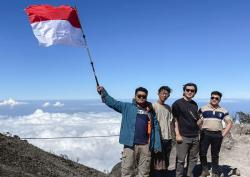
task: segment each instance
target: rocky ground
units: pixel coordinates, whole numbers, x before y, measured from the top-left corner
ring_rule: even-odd
[[[13,137],[3,136],[5,135],[0,134],[0,177],[106,177],[107,175],[94,169],[85,166],[58,156],[51,154],[40,149],[30,144],[26,141],[20,140],[17,136]]]
[[[220,155],[220,164],[225,173],[224,177],[225,176],[227,176],[227,172],[229,171],[229,177],[231,173],[231,169],[232,170],[239,173],[242,177],[249,177],[250,175],[250,126],[245,126],[235,125],[231,133],[231,138],[229,137],[225,138]]]
[[[250,177],[250,125],[241,126],[239,125],[235,125],[232,130],[230,135],[224,138],[223,143],[221,150],[220,157],[220,162],[221,177],[227,177],[231,176],[234,177],[238,176],[245,177]],[[176,153],[175,151],[175,147],[173,147],[171,154],[170,162],[169,171],[168,177],[174,177],[175,175],[175,157]],[[115,166],[111,172],[110,177],[120,177],[120,163]],[[195,169],[195,176],[199,176],[201,173],[201,169],[199,161]],[[210,152],[209,154],[208,152],[208,161],[211,162]]]

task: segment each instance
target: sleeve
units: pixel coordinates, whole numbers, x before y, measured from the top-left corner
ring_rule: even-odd
[[[170,130],[172,138],[174,139],[175,135],[175,129],[174,122],[175,124],[173,116],[172,111],[170,113],[170,120],[169,118],[170,122]]]
[[[118,101],[113,98],[108,94],[106,90],[104,90],[102,95],[102,99],[105,104],[109,107],[120,113],[122,113],[125,108],[125,105],[127,105],[123,102]]]
[[[223,120],[227,120],[232,121],[232,120],[231,116],[230,116],[228,111],[226,109],[225,111]]]
[[[204,118],[203,115],[202,109],[201,107],[198,111],[199,118],[202,119]]]
[[[169,119],[171,123],[173,120],[173,115],[172,110],[169,115],[170,115]]]
[[[155,138],[154,145],[154,150],[161,152],[162,150],[161,144],[160,133],[159,124],[155,113],[151,114],[153,115],[153,119],[154,133]]]
[[[179,109],[177,104],[175,102],[172,106],[172,112],[174,119],[177,118],[178,120],[179,114]]]
[[[157,112],[156,108],[157,109],[156,103],[153,103],[152,106],[155,113]]]

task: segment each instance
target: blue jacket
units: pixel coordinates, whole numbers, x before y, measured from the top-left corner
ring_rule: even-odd
[[[133,146],[134,144],[134,140],[135,126],[137,114],[137,108],[136,103],[130,103],[122,102],[118,101],[113,98],[104,90],[102,94],[102,99],[105,104],[116,111],[122,114],[122,119],[120,132],[119,143],[124,145]],[[157,119],[155,113],[149,113],[149,117],[151,120],[151,124],[150,145],[150,150],[159,151],[161,151],[161,143],[160,138],[159,127]]]

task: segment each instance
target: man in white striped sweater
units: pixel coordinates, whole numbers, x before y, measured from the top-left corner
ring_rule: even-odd
[[[221,100],[222,95],[223,94],[218,91],[212,91],[211,96],[210,103],[200,108],[199,111],[202,123],[201,131],[200,144],[200,159],[202,167],[202,172],[201,177],[206,177],[210,175],[208,171],[207,156],[207,152],[210,145],[211,145],[212,168],[212,177],[219,177],[219,170],[218,166],[219,162],[219,154],[223,138],[224,137],[225,137],[232,127],[232,120],[227,110],[219,106],[219,104]],[[222,123],[223,119],[225,121],[226,125],[225,129],[223,131],[223,127]]]

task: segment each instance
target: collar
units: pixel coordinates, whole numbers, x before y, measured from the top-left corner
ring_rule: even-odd
[[[219,104],[216,108],[214,107],[209,103],[208,102],[207,106],[212,109],[215,110],[221,108]]]
[[[136,100],[134,97],[132,100],[132,104],[136,105],[137,107]]]
[[[187,100],[183,95],[182,99],[187,102],[189,102],[193,101],[193,99],[189,100]]]
[[[137,108],[138,106],[135,99],[135,98],[132,99],[132,104],[134,104]],[[146,101],[146,104],[150,103],[147,101]],[[148,107],[146,105],[145,109]]]

